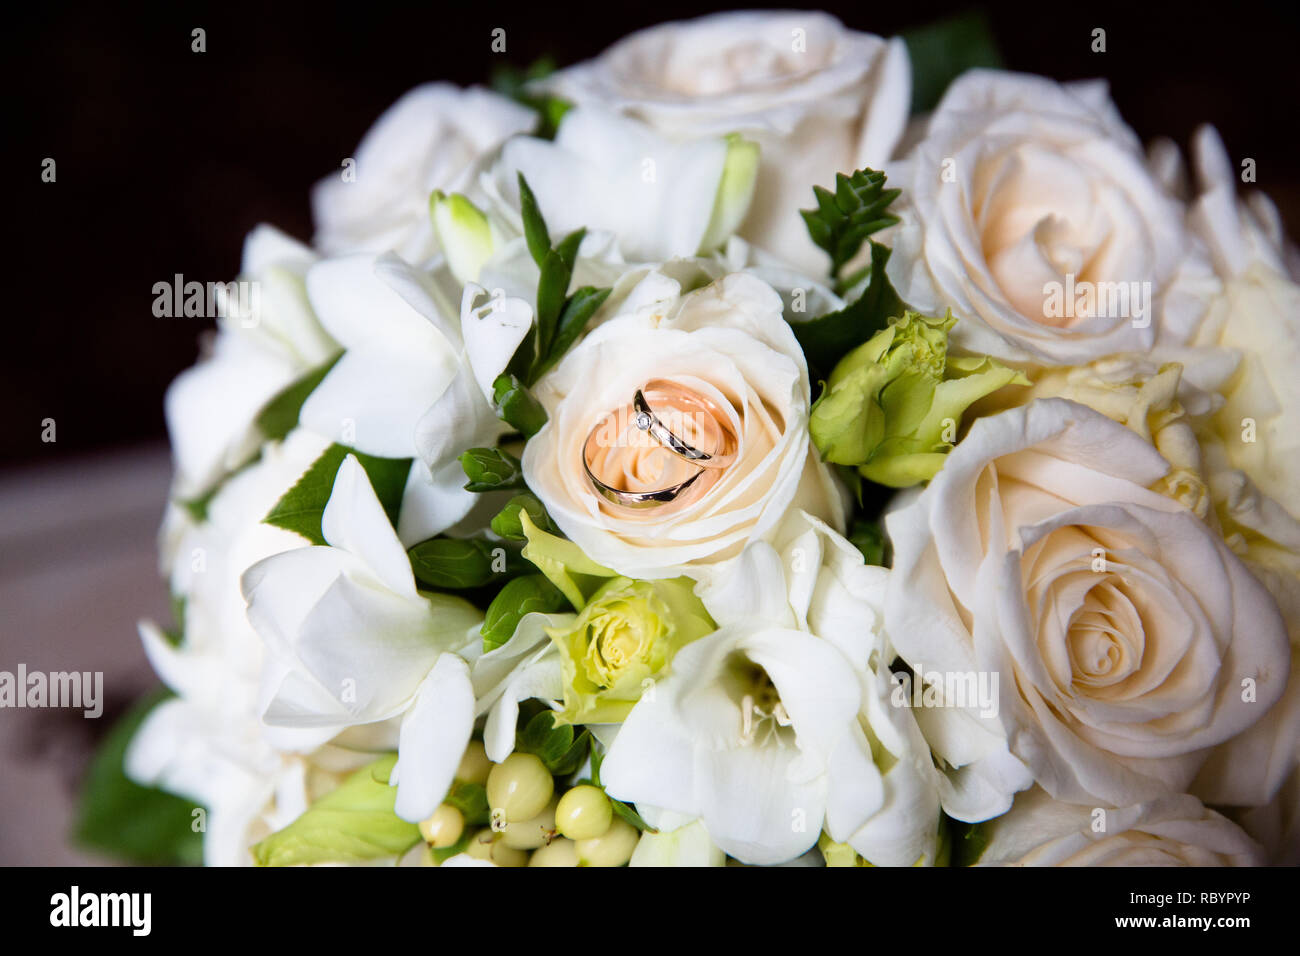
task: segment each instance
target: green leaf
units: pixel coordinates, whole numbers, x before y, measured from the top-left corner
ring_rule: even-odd
[[[471,448],[460,456],[462,467],[469,481],[464,487],[469,491],[478,493],[523,488],[524,484],[520,459],[499,448]]]
[[[531,494],[516,495],[489,523],[493,532],[503,538],[511,540],[526,540],[526,534],[522,523],[521,512],[526,512],[536,525],[549,532],[557,530],[541,502]]]
[[[537,755],[550,768],[564,757],[574,744],[575,735],[573,726],[568,724],[556,724],[553,713],[547,709],[533,716],[517,733],[515,751]]]
[[[831,275],[837,278],[844,265],[855,257],[868,237],[878,231],[898,222],[898,218],[887,212],[888,205],[902,192],[897,189],[885,190],[885,173],[865,168],[848,175],[837,173],[834,194],[819,186],[813,186],[818,208],[800,211],[814,242],[832,257]]]
[[[521,213],[527,246],[532,257],[539,268],[543,268],[546,257],[551,251],[551,242],[548,229],[535,197],[522,172],[518,176],[521,204]]]
[[[560,257],[562,262],[571,275],[576,263],[578,251],[587,231],[585,228],[580,228],[570,233],[553,249]]]
[[[536,318],[538,333],[537,355],[547,356],[552,344],[572,273],[572,266],[566,264],[559,251],[553,249],[547,251],[542,263],[537,293],[537,309]],[[529,381],[536,381],[536,375],[530,373]]]
[[[568,605],[564,596],[542,573],[515,578],[506,584],[487,608],[481,630],[485,652],[505,644],[512,637],[519,622],[526,614],[534,612],[553,613],[566,609]]]
[[[486,826],[490,821],[490,809],[484,785],[478,783],[455,781],[450,792],[443,801],[460,811],[467,827],[476,826]]]
[[[440,865],[450,858],[466,851],[473,836],[472,831],[466,829],[458,841],[450,847],[436,848],[430,847],[430,853],[435,863]]]
[[[196,806],[193,802],[152,787],[141,786],[128,778],[124,770],[124,758],[128,745],[150,711],[172,695],[160,689],[142,699],[112,728],[101,744],[90,765],[80,798],[72,840],[85,848],[129,862],[144,865],[199,865],[203,859],[202,833],[195,830]]]
[[[956,867],[967,867],[976,864],[986,849],[992,836],[988,822],[971,824],[949,818],[948,822],[952,838],[950,857],[950,865]]]
[[[177,503],[185,509],[196,523],[204,523],[207,519],[210,502],[221,488],[221,482],[194,498],[182,500],[178,499]]]
[[[553,341],[545,357],[534,372],[534,380],[538,379],[561,359],[583,331],[587,323],[608,297],[612,290],[608,288],[599,289],[589,286],[584,286],[575,291],[565,303],[559,318]]]
[[[980,67],[998,69],[1004,65],[992,30],[985,15],[979,11],[971,11],[943,19],[934,23],[901,33],[907,45],[912,68],[912,99],[911,110],[913,114],[929,111],[937,105],[952,80],[967,70]]]
[[[414,574],[422,584],[432,588],[459,590],[479,587],[490,583],[496,576],[493,565],[497,556],[494,551],[502,546],[480,538],[434,538],[418,544],[407,550]]]
[[[848,540],[863,554],[866,564],[876,566],[885,566],[885,560],[886,540],[878,523],[859,518],[855,520],[848,536]]]
[[[814,378],[825,378],[843,356],[888,325],[888,319],[903,316],[906,307],[886,277],[885,268],[891,249],[873,241],[871,245],[871,265],[868,285],[860,297],[842,309],[810,320],[790,323],[807,359]]]
[[[287,386],[263,406],[256,419],[257,428],[269,440],[281,440],[298,424],[301,409],[306,400],[343,355],[339,353],[321,365],[309,371]]]
[[[338,788],[315,802],[293,822],[253,847],[254,860],[261,866],[286,866],[326,862],[355,863],[401,855],[421,840],[418,827],[399,818],[394,811],[397,790],[386,783],[397,756],[390,754],[352,774]]]
[[[657,829],[650,826],[639,814],[631,804],[609,797],[613,812],[641,832],[658,833]]]
[[[547,414],[541,405],[515,375],[503,374],[494,381],[494,400],[501,418],[528,438],[536,434],[547,421]]]
[[[326,545],[321,529],[321,519],[332,492],[337,471],[348,454],[355,455],[365,471],[392,525],[396,527],[402,497],[411,465],[411,459],[395,459],[370,456],[336,443],[326,450],[289,491],[284,494],[263,520],[267,523],[302,535],[317,545]]]
[[[538,112],[538,126],[533,135],[548,140],[553,139],[564,116],[573,104],[566,100],[546,93],[534,93],[529,91],[528,84],[552,74],[556,67],[554,60],[548,56],[536,60],[526,71],[510,65],[499,66],[492,71],[491,86],[496,91]]]

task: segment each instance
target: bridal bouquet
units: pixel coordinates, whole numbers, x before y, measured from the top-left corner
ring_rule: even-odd
[[[218,330],[165,398],[177,472],[161,539],[176,621],[140,626],[145,651],[168,690],[119,739],[130,784],[207,864],[684,865],[1255,864],[1300,856],[1300,420],[1300,269],[1272,204],[1253,189],[1253,160],[1236,164],[1211,127],[1194,136],[1188,166],[1172,142],[1143,147],[1098,82],[1068,83],[992,69],[967,69],[938,87],[916,43],[851,31],[823,13],[731,13],[643,30],[579,66],[518,76],[498,92],[433,83],[404,95],[311,195],[318,231],[309,247],[265,225],[248,235],[238,282],[217,287]]]

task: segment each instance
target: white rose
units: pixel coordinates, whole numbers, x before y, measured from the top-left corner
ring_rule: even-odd
[[[1175,795],[1120,809],[1075,806],[1054,801],[1041,789],[1035,788],[1017,797],[1013,809],[989,824],[990,840],[979,860],[979,865],[1052,866],[1259,866],[1265,861],[1261,847],[1238,826],[1188,795]]]
[[[836,172],[849,172],[866,165],[878,168],[887,160],[904,127],[910,104],[910,66],[904,43],[850,30],[824,12],[746,12],[720,13],[695,20],[658,25],[624,38],[594,60],[562,71],[546,82],[555,93],[577,103],[627,112],[674,138],[712,137],[735,132],[759,143],[762,150],[757,195],[740,235],[816,275],[825,271],[829,260],[811,241],[797,210],[811,206],[813,184],[832,185]]]
[[[425,266],[437,253],[438,247],[429,217],[429,198],[433,190],[462,191],[508,137],[531,130],[537,121],[535,112],[483,88],[460,89],[447,83],[429,83],[407,92],[376,121],[354,153],[336,172],[318,182],[311,197],[317,232],[313,243],[327,255],[394,251],[410,262]]]
[[[1264,847],[1269,857],[1268,864],[1276,866],[1300,866],[1300,764],[1296,764],[1271,802],[1266,805],[1245,810],[1228,810],[1229,815]],[[1292,757],[1300,759],[1300,752]]]
[[[976,422],[928,488],[886,519],[895,557],[886,607],[886,628],[902,657],[917,670],[947,676],[997,674],[1000,703],[994,715],[954,699],[916,714],[934,750],[952,769],[944,809],[959,819],[980,820],[1005,811],[1014,792],[1036,780],[1056,799],[1124,806],[1185,789],[1213,746],[1241,733],[1265,716],[1282,694],[1290,665],[1286,631],[1276,603],[1217,534],[1174,500],[1147,489],[1168,473],[1169,463],[1136,433],[1079,404],[1047,398]],[[1249,793],[1250,780],[1226,781]]]
[[[1204,127],[1196,135],[1194,153],[1203,191],[1192,207],[1190,221],[1211,250],[1223,291],[1212,303],[1197,344],[1237,350],[1242,357],[1236,373],[1224,390],[1227,402],[1215,417],[1215,428],[1229,466],[1246,473],[1260,490],[1281,504],[1295,519],[1300,515],[1300,379],[1294,372],[1300,359],[1300,287],[1286,275],[1278,214],[1265,197],[1255,194],[1250,204],[1238,203],[1235,191],[1236,175],[1214,128]]]
[[[929,121],[925,135],[905,160],[890,167],[892,185],[903,188],[889,274],[901,297],[921,311],[942,313],[948,307],[959,320],[952,337],[964,348],[1010,360],[1072,365],[1121,351],[1146,352],[1156,340],[1185,341],[1203,310],[1201,283],[1212,280],[1185,233],[1182,210],[1151,175],[1134,134],[1121,123],[1101,84],[1062,85],[1040,77],[976,70],[955,80]]]
[[[812,449],[807,430],[810,388],[804,355],[782,314],[782,299],[769,285],[749,274],[732,274],[683,296],[678,282],[657,271],[646,277],[624,300],[619,314],[600,325],[539,382],[534,392],[550,416],[547,423],[526,445],[522,463],[526,480],[562,531],[594,561],[631,577],[658,578],[688,575],[702,580],[750,543],[773,531],[791,506],[799,506],[838,528],[843,528],[843,492]],[[657,516],[655,508],[626,513],[605,501],[592,486],[584,471],[583,450],[589,434],[608,414],[629,404],[636,390],[650,379],[671,379],[712,398],[725,412],[739,440],[737,456],[714,485],[671,514]],[[658,487],[663,453],[641,447],[614,449],[632,491]]]
[[[200,362],[178,375],[165,396],[165,413],[176,465],[173,493],[178,498],[195,498],[211,490],[228,472],[248,462],[265,438],[254,425],[258,414],[270,400],[299,377],[337,354],[339,347],[319,324],[308,301],[304,284],[305,273],[318,258],[311,250],[270,226],[260,225],[245,240],[239,281],[249,283],[247,294],[221,295],[217,330]]]

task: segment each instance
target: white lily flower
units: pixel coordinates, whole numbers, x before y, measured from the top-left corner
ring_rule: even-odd
[[[268,656],[263,679],[262,718],[270,726],[316,729],[323,743],[348,727],[401,717],[397,761],[390,782],[398,786],[396,813],[414,822],[430,815],[446,793],[474,725],[475,699],[466,661],[457,654],[477,640],[482,615],[465,601],[445,595],[422,595],[417,589],[407,556],[357,458],[349,455],[340,467],[322,519],[322,534],[330,546],[304,548],[268,558],[245,571],[242,583],[250,621],[266,644]]]

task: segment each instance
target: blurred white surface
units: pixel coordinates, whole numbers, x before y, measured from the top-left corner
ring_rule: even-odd
[[[20,663],[30,671],[102,671],[105,713],[95,721],[72,709],[0,709],[0,864],[66,865],[103,862],[68,844],[77,787],[94,744],[132,700],[156,684],[136,635],[136,622],[143,617],[169,622],[168,596],[157,570],[156,539],[171,473],[166,447],[155,446],[11,471],[0,478],[0,670],[15,673]]]

